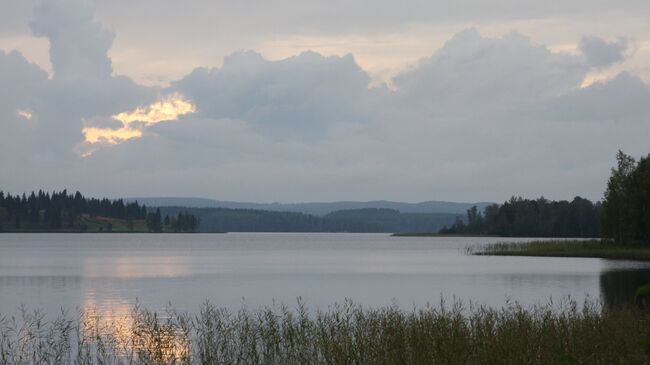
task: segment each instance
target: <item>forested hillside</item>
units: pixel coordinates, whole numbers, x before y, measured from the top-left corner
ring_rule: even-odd
[[[351,222],[362,222],[365,224],[377,227],[379,232],[401,233],[412,232],[436,232],[441,228],[454,222],[462,217],[460,214],[436,213],[403,213],[394,209],[381,209],[368,208],[364,209],[342,210],[325,215],[324,220],[332,222],[342,221]]]
[[[366,201],[309,202],[305,203],[258,203],[227,201],[199,198],[163,197],[149,197],[145,198],[126,198],[128,202],[136,201],[147,204],[148,206],[167,207],[212,208],[218,208],[260,210],[278,212],[293,212],[321,216],[331,213],[344,210],[377,209],[392,209],[404,213],[445,213],[462,215],[473,206],[477,206],[480,210],[494,203],[482,202],[471,203],[436,201],[428,201],[416,203],[408,203],[384,200]]]
[[[290,212],[281,212],[246,209],[203,208],[167,207],[160,207],[163,215],[173,215],[185,210],[201,219],[200,231],[205,232],[370,232],[383,233],[406,232],[432,232],[452,223],[462,216],[455,214],[429,213],[401,213],[397,210],[387,209],[368,209],[344,210],[331,213],[321,217],[302,213]]]

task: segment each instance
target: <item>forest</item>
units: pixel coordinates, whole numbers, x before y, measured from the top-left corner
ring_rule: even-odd
[[[394,209],[368,208],[343,210],[337,211],[321,216],[295,212],[284,212],[250,209],[210,208],[160,207],[163,215],[174,215],[185,210],[201,219],[200,231],[205,232],[345,232],[368,233],[423,232],[434,232],[446,225],[452,224],[460,215],[449,213],[403,213]]]
[[[150,212],[145,205],[141,205],[137,202],[125,202],[121,199],[108,199],[86,198],[79,192],[68,194],[67,190],[49,193],[41,190],[37,193],[17,195],[6,194],[0,190],[0,232],[168,232],[193,232],[197,230],[200,222],[195,216],[182,212],[178,212],[172,216],[163,217],[159,209]]]
[[[475,206],[467,211],[466,217],[452,213],[403,213],[396,209],[382,208],[368,208],[340,210],[321,216],[302,213],[251,209],[166,207],[150,209],[134,200],[85,198],[81,193],[68,194],[66,190],[51,193],[42,191],[19,195],[6,194],[0,191],[0,232],[197,232],[345,232],[410,233],[438,232],[442,234],[475,235],[491,235],[509,237],[533,237],[604,238],[623,244],[650,243],[650,155],[637,160],[619,151],[617,157],[617,166],[612,170],[602,202],[593,202],[578,196],[571,200],[526,199],[521,197],[513,197],[502,204],[487,205],[482,212]]]
[[[482,213],[475,207],[469,209],[465,220],[458,219],[452,226],[441,229],[440,234],[459,234],[494,235],[506,237],[556,237],[589,238],[600,237],[602,205],[599,201],[595,203],[580,197],[576,197],[571,201],[551,201],[542,197],[536,200],[526,199],[519,197],[514,197],[500,205],[496,204],[487,206]]]
[[[532,200],[514,197],[500,205],[489,205],[481,212],[475,207],[468,209],[466,219],[458,219],[452,226],[443,228],[439,233],[452,234],[482,234],[512,237],[553,237],[598,238],[620,245],[650,245],[650,154],[637,160],[618,150],[616,167],[612,168],[602,202],[595,203],[577,196],[571,201],[552,201],[542,198]]]

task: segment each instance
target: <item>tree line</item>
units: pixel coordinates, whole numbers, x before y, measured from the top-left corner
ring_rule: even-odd
[[[601,237],[622,244],[650,244],[650,154],[637,161],[619,150],[617,157],[617,166],[612,170],[602,202],[595,202],[579,197],[569,200],[554,201],[543,198],[529,199],[514,197],[502,204],[489,205],[481,212],[476,206],[468,210],[465,217],[453,214],[401,213],[397,210],[372,208],[335,211],[322,217],[302,213],[269,211],[248,209],[162,207],[152,211],[137,202],[126,202],[121,199],[87,198],[80,193],[69,194],[66,190],[50,193],[42,191],[19,195],[6,194],[0,191],[0,231],[86,231],[89,225],[112,219],[119,220],[101,224],[100,229],[112,230],[114,224],[124,223],[123,231],[176,232],[254,231],[280,232],[436,232],[447,234],[469,234],[514,237]]]
[[[87,231],[90,224],[100,224],[99,231],[112,231],[117,224],[123,224],[126,231],[135,231],[137,222],[150,232],[172,231],[177,232],[192,232],[198,229],[199,220],[192,215],[180,213],[173,217],[166,217],[163,221],[159,208],[154,212],[148,211],[147,207],[136,202],[126,202],[121,199],[101,199],[85,197],[78,191],[70,195],[67,190],[48,192],[40,191],[29,194],[14,195],[0,191],[0,231]]]
[[[468,210],[466,220],[457,220],[452,226],[443,228],[439,233],[448,234],[461,234],[494,235],[508,237],[556,237],[589,238],[600,237],[602,204],[598,202],[594,203],[581,197],[576,197],[571,201],[552,201],[542,197],[534,200],[517,197],[513,197],[501,205],[495,204],[487,206],[482,213],[475,207]]]
[[[379,228],[373,225],[364,222],[344,220],[331,221],[317,216],[295,212],[269,211],[253,209],[206,208],[161,207],[163,213],[173,216],[183,211],[187,211],[201,219],[201,231],[206,232],[378,232]]]
[[[456,234],[481,234],[520,237],[582,237],[589,238],[598,237],[624,245],[650,244],[650,154],[637,160],[619,150],[616,157],[617,165],[612,170],[602,202],[594,202],[578,197],[570,201],[552,201],[542,198],[532,200],[514,197],[500,205],[488,205],[482,213],[475,206],[467,211],[467,218],[463,220],[459,219],[452,226],[443,228],[439,233]]]
[[[206,208],[161,207],[162,212],[172,216],[184,211],[188,212],[199,218],[201,223],[200,230],[204,232],[335,232],[380,233],[419,232],[435,232],[446,224],[452,224],[459,215],[451,213],[402,213],[396,209],[370,208],[340,210],[321,216],[295,212],[272,211],[252,209]]]

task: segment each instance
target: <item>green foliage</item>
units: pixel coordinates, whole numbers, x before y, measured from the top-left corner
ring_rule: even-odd
[[[650,244],[650,155],[642,158],[637,163],[634,158],[619,151],[617,155],[617,167],[613,169],[604,195],[602,224],[603,228],[603,237],[612,239],[619,244]]]
[[[635,294],[637,297],[642,296],[649,296],[650,294],[650,284],[647,284],[637,289]]]
[[[600,236],[600,219],[601,205],[576,196],[571,202],[565,201],[550,201],[542,197],[536,200],[532,200],[513,197],[501,205],[491,205],[486,207],[482,214],[475,206],[467,211],[467,217],[466,221],[459,219],[449,228],[445,227],[439,233],[444,234],[494,235],[508,237],[575,237],[591,238]]]
[[[650,284],[646,284],[638,288],[637,289],[635,293],[635,302],[639,308],[646,309],[650,309]]]

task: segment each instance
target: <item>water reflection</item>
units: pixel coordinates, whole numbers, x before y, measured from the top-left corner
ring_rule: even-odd
[[[174,256],[158,252],[137,252],[130,256],[106,256],[84,257],[82,263],[82,273],[85,278],[118,278],[123,279],[161,277],[166,278],[187,276],[192,273],[191,263],[186,260],[180,255]]]
[[[650,283],[650,269],[628,269],[626,270],[615,270],[605,271],[600,274],[600,281],[601,299],[605,305],[612,307],[632,304],[634,300],[634,294],[639,287]]]
[[[5,288],[14,287],[18,288],[29,287],[33,287],[38,289],[43,288],[51,288],[56,289],[70,287],[80,288],[83,279],[79,276],[64,276],[60,275],[50,276],[4,276],[0,275],[0,288],[7,287]]]
[[[292,303],[301,296],[311,308],[325,307],[349,298],[362,305],[381,306],[397,303],[406,309],[438,301],[440,296],[499,307],[509,300],[531,305],[569,296],[580,303],[586,298],[596,299],[600,296],[607,302],[614,303],[622,296],[627,298],[638,285],[627,277],[643,275],[641,271],[650,269],[650,265],[585,258],[482,257],[465,255],[463,249],[472,246],[509,240],[504,238],[424,237],[391,237],[387,235],[344,234],[242,234],[220,235],[129,235],[3,234],[0,238],[0,314],[14,315],[21,304],[53,314],[66,309],[97,307],[101,311],[128,311],[139,299],[143,307],[160,312],[170,302],[179,310],[194,313],[206,299],[222,307],[236,310],[241,307],[243,298],[251,306],[271,304],[273,300],[283,303]]]
[[[151,312],[127,301],[106,299],[98,301],[94,294],[94,290],[90,290],[84,301],[83,307],[79,309],[82,315],[80,328],[83,350],[91,353],[108,350],[119,357],[126,359],[139,358],[145,363],[174,363],[188,359],[191,351],[191,347],[188,334],[189,319],[186,315],[176,313],[171,309],[161,313]]]

